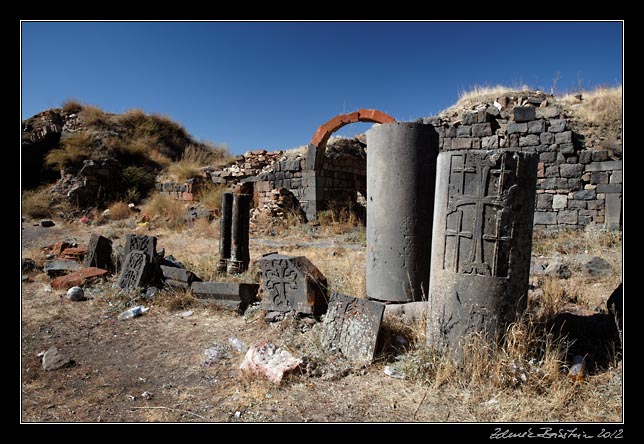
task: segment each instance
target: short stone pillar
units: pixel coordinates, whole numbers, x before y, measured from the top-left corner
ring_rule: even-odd
[[[247,194],[233,194],[231,241],[231,256],[227,263],[227,273],[232,274],[242,273],[247,270],[250,262],[249,247],[249,228],[250,206],[252,196]]]
[[[367,131],[367,243],[366,290],[368,298],[381,301],[408,302],[426,299],[428,293],[433,205],[436,158],[438,154],[438,135],[433,126],[419,123],[399,122],[379,125]]]
[[[473,333],[482,333],[490,340],[495,340],[516,317],[526,309],[529,278],[538,154],[502,150],[460,150],[441,152],[438,157],[434,214],[427,336],[428,344],[437,349],[448,348],[458,359],[461,355],[463,338]]]
[[[231,255],[231,234],[232,220],[233,194],[230,192],[224,192],[221,197],[221,209],[220,230],[219,261],[217,267],[217,272],[225,273],[227,269],[227,265]]]

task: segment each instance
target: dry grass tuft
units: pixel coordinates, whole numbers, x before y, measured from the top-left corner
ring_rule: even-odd
[[[468,91],[462,90],[459,93],[459,98],[457,102],[449,108],[443,112],[453,109],[458,109],[469,108],[474,104],[493,100],[500,96],[505,96],[516,95],[529,90],[528,85],[518,85],[513,87],[502,85],[489,86],[481,85],[476,85]]]
[[[562,104],[572,105],[577,104],[573,108],[574,114],[581,120],[600,127],[608,128],[621,127],[622,123],[622,117],[623,89],[621,85],[614,87],[600,87],[592,91],[583,92],[581,103],[576,99],[575,94],[569,94],[559,99]]]
[[[184,229],[186,225],[185,212],[185,208],[183,203],[166,195],[155,193],[147,201],[142,210],[144,214],[147,214],[156,225],[163,225],[172,230]]]
[[[68,99],[63,103],[62,108],[63,112],[67,114],[72,114],[80,112],[82,110],[83,106],[78,100],[71,98],[69,99]]]
[[[103,110],[98,107],[91,105],[84,104],[79,114],[79,115],[86,125],[90,125],[97,126],[106,124],[108,120],[108,116]]]
[[[156,293],[154,297],[154,305],[165,308],[171,311],[175,311],[184,310],[188,308],[196,306],[199,302],[192,294],[189,290],[175,289],[171,287],[165,287],[164,289]]]
[[[127,203],[123,202],[116,202],[109,206],[109,220],[123,220],[129,218],[131,214],[130,208],[129,208]]]
[[[214,162],[216,158],[213,153],[190,144],[185,150],[180,160],[169,165],[166,169],[167,174],[179,181],[184,181],[191,178],[202,176],[202,168]]]
[[[45,158],[46,164],[61,169],[72,167],[78,167],[85,160],[89,158],[95,142],[93,137],[89,132],[83,131],[72,134],[61,142],[61,148],[54,149],[48,152]]]
[[[33,218],[45,218],[51,216],[51,202],[49,196],[41,190],[23,191],[22,196],[22,213],[28,215]]]
[[[228,190],[228,186],[221,184],[215,184],[207,183],[202,185],[196,197],[197,200],[206,207],[212,210],[217,214],[220,214],[221,208],[221,197],[224,192]]]

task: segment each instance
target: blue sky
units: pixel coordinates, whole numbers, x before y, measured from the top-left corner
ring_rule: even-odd
[[[402,121],[433,115],[455,103],[460,93],[478,85],[523,85],[550,91],[556,76],[558,92],[576,90],[580,78],[584,89],[623,84],[623,22],[21,22],[21,114],[23,119],[73,98],[118,114],[132,108],[167,115],[182,124],[197,139],[227,144],[233,155],[254,149],[287,149],[307,144],[318,126],[340,113],[366,108],[377,108]],[[337,133],[350,136],[365,130],[368,124],[347,125]]]

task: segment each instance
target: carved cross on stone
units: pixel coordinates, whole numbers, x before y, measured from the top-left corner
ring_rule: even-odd
[[[296,280],[298,275],[297,271],[289,266],[289,262],[284,259],[280,259],[271,261],[270,267],[267,267],[265,273],[265,285],[271,296],[273,304],[277,306],[282,306],[289,307],[289,300],[287,296],[287,291],[290,289],[294,290],[297,289],[297,284]]]

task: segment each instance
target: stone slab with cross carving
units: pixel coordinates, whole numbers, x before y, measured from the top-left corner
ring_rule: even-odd
[[[348,359],[357,363],[371,363],[375,355],[379,331],[386,305],[375,301],[334,293],[331,297],[320,335],[320,340],[323,347],[330,351],[337,351],[341,353]]]
[[[435,347],[448,347],[459,354],[462,339],[473,333],[482,333],[492,340],[526,308],[531,249],[537,167],[537,154],[504,150],[460,150],[440,153],[438,159],[436,195],[435,199],[429,300],[431,308],[428,325],[428,341]]]
[[[260,292],[262,309],[269,311],[279,311],[283,312],[294,311],[305,314],[320,314],[325,312],[327,307],[327,281],[324,275],[304,256],[290,256],[272,253],[256,259],[261,271],[261,281]]]

